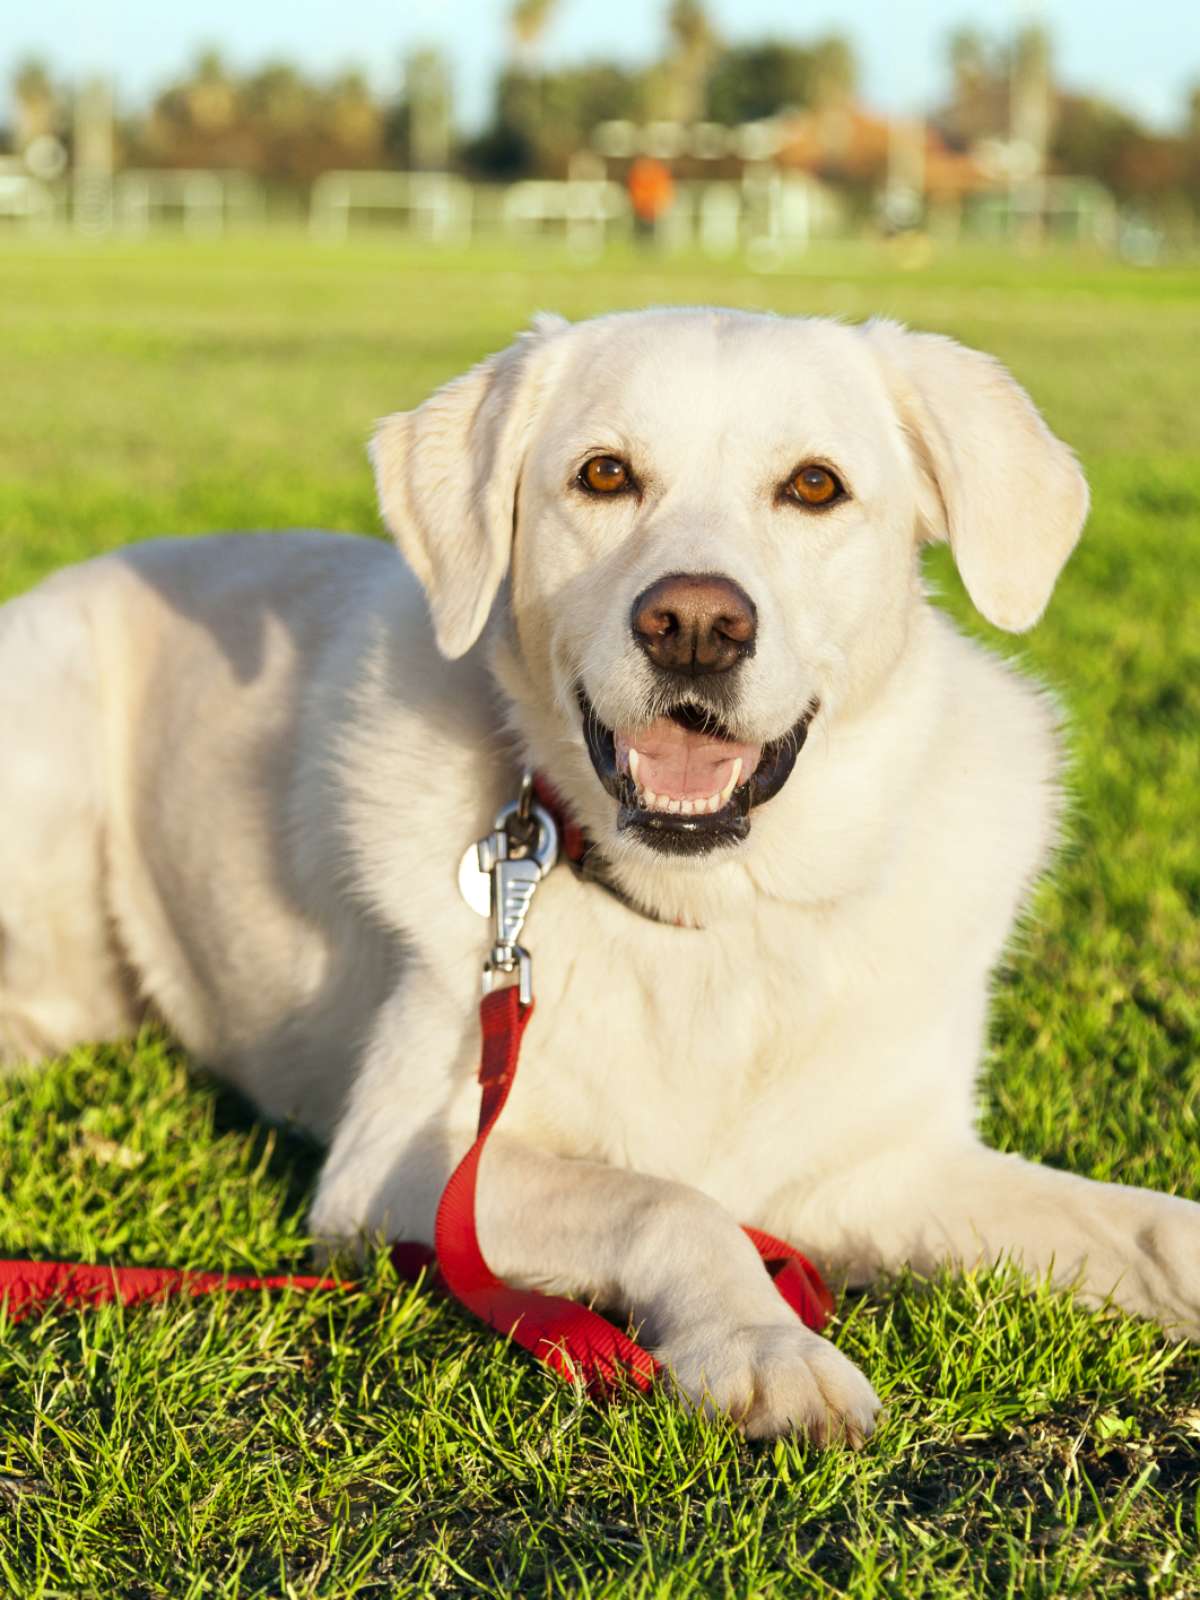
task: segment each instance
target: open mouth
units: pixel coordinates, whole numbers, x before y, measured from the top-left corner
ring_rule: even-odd
[[[609,728],[600,722],[584,690],[578,690],[586,742],[594,768],[605,790],[618,801],[618,830],[630,830],[644,843],[666,854],[696,854],[741,842],[749,834],[751,810],[777,794],[790,775],[819,705],[814,698],[799,721],[781,738],[761,745],[740,741],[706,708],[686,700],[635,733]]]

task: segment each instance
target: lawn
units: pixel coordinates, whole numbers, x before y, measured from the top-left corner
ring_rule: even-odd
[[[1009,1274],[892,1284],[843,1300],[833,1337],[864,1366],[889,1406],[885,1426],[862,1454],[744,1444],[732,1429],[682,1414],[661,1396],[595,1408],[450,1308],[398,1283],[381,1259],[353,1295],[238,1297],[124,1312],[60,1313],[4,1329],[0,1344],[0,1589],[16,1596],[323,1596],[435,1594],[1017,1596],[1200,1594],[1200,1356],[1142,1323],[1094,1316]],[[284,235],[226,245],[156,241],[127,247],[0,242],[0,344],[5,382],[0,447],[0,599],[66,562],[154,533],[305,524],[368,532],[378,528],[362,444],[374,417],[409,403],[510,336],[537,307],[579,316],[612,307],[699,300],[855,317],[881,311],[991,349],[1010,365],[1082,458],[1094,488],[1094,517],[1043,624],[1016,645],[974,622],[943,552],[929,566],[952,612],[1057,689],[1069,715],[1075,801],[1068,844],[1000,976],[982,1121],[992,1142],[1080,1172],[1200,1196],[1200,843],[1200,458],[1195,454],[1200,278],[1180,268],[1146,273],[1082,260],[936,259],[918,272],[868,247],[819,251],[785,274],[624,255],[584,269],[557,252],[442,254],[377,238],[336,249]],[[319,1153],[274,1129],[156,1036],[6,1079],[0,1104],[0,1253],[153,1264],[277,1268],[305,1261],[304,1217]]]

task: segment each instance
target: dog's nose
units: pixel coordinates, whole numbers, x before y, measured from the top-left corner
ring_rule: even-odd
[[[727,671],[753,652],[757,628],[756,608],[744,590],[730,578],[720,575],[675,574],[664,577],[643,591],[634,602],[631,624],[635,640],[657,666],[666,670],[694,676]]]

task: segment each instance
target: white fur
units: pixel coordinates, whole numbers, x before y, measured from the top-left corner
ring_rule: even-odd
[[[514,1093],[483,1164],[479,1225],[486,1256],[505,1278],[629,1308],[692,1401],[731,1410],[751,1433],[868,1434],[877,1404],[863,1375],[786,1311],[737,1222],[786,1235],[840,1276],[1008,1256],[1192,1335],[1200,1330],[1200,1209],[1179,1199],[1080,1179],[982,1148],[972,1114],[991,969],[1055,835],[1055,720],[1044,699],[930,608],[919,587],[918,538],[948,537],[976,604],[1001,626],[1026,627],[1040,614],[1087,510],[1080,472],[1010,377],[981,355],[882,323],[861,328],[703,310],[616,316],[573,327],[552,319],[375,436],[373,452],[384,513],[426,595],[385,545],[311,533],[154,543],[64,573],[0,612],[0,1054],[22,1059],[130,1028],[146,1005],[264,1109],[332,1140],[311,1222],[323,1238],[430,1237],[439,1191],[474,1133],[478,974],[488,931],[455,893],[455,867],[530,759],[554,781],[652,922],[560,868],[542,886],[527,924],[538,999]],[[789,783],[754,815],[749,840],[722,855],[668,860],[615,829],[615,807],[591,771],[574,691],[582,681],[603,721],[628,727],[645,714],[648,666],[628,631],[632,598],[658,575],[725,572],[756,600],[761,630],[731,725],[748,742],[779,737],[815,695],[821,706]],[[838,472],[851,498],[821,514],[778,500],[777,487],[810,458]],[[629,458],[645,492],[601,502],[573,484],[583,460],[602,451]]]

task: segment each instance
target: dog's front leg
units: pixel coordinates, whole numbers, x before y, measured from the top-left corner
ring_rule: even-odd
[[[481,1248],[493,1271],[515,1286],[572,1296],[633,1315],[643,1338],[690,1401],[709,1410],[728,1412],[754,1437],[799,1431],[821,1442],[844,1438],[857,1444],[871,1432],[879,1404],[867,1380],[832,1344],[804,1327],[778,1294],[746,1235],[716,1202],[683,1185],[592,1162],[548,1155],[499,1130],[485,1148],[478,1184],[477,1224]],[[418,1084],[402,1095],[402,1063],[379,1049],[369,1051],[322,1175],[310,1225],[326,1241],[381,1234],[430,1242],[439,1192],[474,1135],[469,1116],[477,1091],[455,1100],[448,1128],[445,1107],[423,1102]],[[427,1042],[410,1026],[400,1032],[410,1062]]]
[[[857,1444],[871,1432],[879,1403],[864,1376],[826,1340],[806,1329],[780,1298],[743,1230],[717,1203],[684,1185],[585,1161],[560,1159],[499,1137],[488,1147],[481,1170],[479,1229],[481,1245],[495,1272],[513,1284],[571,1296],[630,1313],[640,1327],[642,1338],[668,1369],[677,1386],[693,1403],[732,1414],[754,1438],[796,1430],[822,1442],[841,1437]]]
[[[1110,1301],[1130,1312],[1156,1320],[1179,1335],[1200,1339],[1200,1205],[1155,1191],[1091,1180],[975,1144],[942,1151],[896,1152],[874,1160],[869,1170],[849,1171],[835,1181],[812,1188],[798,1186],[777,1196],[763,1222],[842,1266],[854,1280],[909,1264],[926,1273],[944,1262],[967,1267],[1009,1258],[1034,1275],[1049,1274],[1060,1287],[1077,1287],[1090,1303]]]

